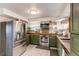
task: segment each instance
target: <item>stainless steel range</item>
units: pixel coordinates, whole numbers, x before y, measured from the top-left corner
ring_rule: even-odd
[[[45,46],[47,46],[48,48],[49,44],[49,35],[40,35],[40,45]]]

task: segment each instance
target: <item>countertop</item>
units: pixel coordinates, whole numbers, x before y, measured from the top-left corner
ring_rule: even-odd
[[[55,33],[38,33],[40,32],[36,33],[30,32],[32,33],[27,33],[25,34],[34,35],[55,35]]]
[[[61,39],[62,37],[61,36],[57,36],[58,39],[65,49],[70,53],[70,40],[65,40],[67,39],[63,40]]]

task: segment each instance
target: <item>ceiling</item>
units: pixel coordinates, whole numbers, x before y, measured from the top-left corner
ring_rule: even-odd
[[[65,9],[68,5],[71,5],[67,3],[0,3],[0,8],[6,8],[13,11],[14,12],[18,14],[27,18],[36,18],[49,17],[56,17],[54,18],[59,17],[64,17],[64,15],[62,16],[63,13]],[[31,8],[33,8],[33,7],[39,10],[40,10],[40,14],[36,15],[32,15],[27,13],[27,10]],[[68,8],[67,10],[69,10]]]

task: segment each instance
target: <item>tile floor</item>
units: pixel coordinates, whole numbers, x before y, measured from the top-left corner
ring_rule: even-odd
[[[38,46],[36,45],[30,45],[26,48],[26,52],[21,56],[50,56],[50,50],[48,50],[36,48]]]

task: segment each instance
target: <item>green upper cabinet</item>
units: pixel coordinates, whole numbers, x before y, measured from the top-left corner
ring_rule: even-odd
[[[39,35],[31,35],[31,41],[30,39],[31,43],[32,44],[39,44]]]
[[[70,21],[71,27],[71,32],[70,30],[71,38],[71,42],[70,40],[71,43],[70,47],[71,45],[71,53],[69,54],[74,55],[79,55],[79,4],[71,4],[71,23]]]
[[[71,4],[71,21],[70,19],[71,23],[71,32],[73,33],[77,33],[78,35],[79,31],[79,12],[78,7],[79,9],[79,4]]]
[[[57,45],[56,36],[54,35],[49,35],[49,46],[52,47],[56,47]]]

